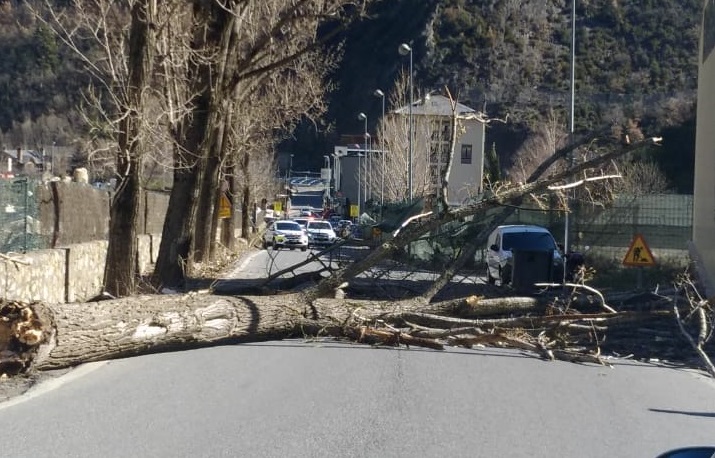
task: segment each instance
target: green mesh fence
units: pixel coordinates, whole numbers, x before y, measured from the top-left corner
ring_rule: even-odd
[[[656,263],[665,262],[685,265],[688,261],[688,243],[692,238],[693,195],[662,194],[639,196],[621,196],[604,206],[597,206],[585,201],[572,202],[572,212],[569,218],[569,251],[583,251],[621,262],[625,256],[636,233],[641,235],[654,255]],[[413,254],[420,258],[428,259],[438,251],[453,255],[464,243],[464,238],[471,239],[483,229],[495,225],[494,217],[502,212],[503,208],[494,208],[478,218],[464,223],[456,222],[444,226],[437,233],[433,233],[414,244]],[[564,212],[544,210],[527,204],[513,210],[511,214],[503,224],[533,224],[548,227],[560,244],[564,241],[565,221]],[[484,263],[486,251],[486,239],[481,251],[476,254],[475,261],[479,266]]]
[[[605,206],[597,206],[590,203],[577,201],[572,204],[572,212],[569,218],[569,246],[574,250],[583,250],[587,248],[593,252],[615,259],[623,258],[635,234],[641,234],[649,246],[661,260],[665,259],[687,261],[687,244],[692,238],[693,195],[665,194],[636,196],[620,196]],[[565,220],[563,212],[520,209],[509,218],[508,223],[536,224],[548,227],[560,243],[564,240]]]
[[[47,244],[41,234],[38,199],[36,193],[38,182],[27,178],[0,179],[0,252],[4,253],[13,252],[26,252],[31,250],[45,248]]]

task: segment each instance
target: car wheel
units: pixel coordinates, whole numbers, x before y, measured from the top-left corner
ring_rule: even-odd
[[[276,245],[275,242],[272,246],[272,247],[274,251],[279,249],[278,245]]]
[[[507,265],[502,269],[500,269],[500,278],[501,284],[502,286],[507,285],[511,282],[511,277],[512,275],[511,270],[511,266]]]
[[[488,284],[493,285],[496,283],[496,278],[492,277],[490,273],[489,268],[487,268],[487,276],[486,274]]]
[[[307,247],[301,247],[301,251],[305,252],[307,249]]]

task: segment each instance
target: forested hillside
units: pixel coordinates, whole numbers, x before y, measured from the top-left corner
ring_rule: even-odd
[[[486,111],[489,116],[502,117],[509,113],[509,124],[490,129],[489,138],[502,155],[508,155],[550,111],[556,113],[566,126],[570,89],[571,2],[567,0],[392,0],[375,3],[370,16],[338,39],[344,42],[344,59],[333,75],[336,88],[324,124],[316,130],[314,123],[300,127],[292,143],[281,145],[296,153],[296,164],[319,165],[340,134],[360,132],[361,124],[354,118],[358,112],[367,112],[372,131],[380,115],[380,101],[371,95],[377,87],[389,92],[400,70],[407,67],[407,59],[398,55],[397,48],[401,42],[412,43],[416,86],[424,91],[442,90],[445,85],[466,104]],[[576,31],[575,128],[580,131],[625,118],[635,120],[648,134],[669,130],[678,141],[678,150],[673,152],[667,137],[659,156],[665,162],[672,153],[681,158],[692,156],[692,132],[697,72],[697,43],[701,0],[577,0]],[[69,53],[31,15],[20,0],[0,0],[0,141],[5,146],[34,148],[54,142],[68,145],[84,135],[75,108],[81,101],[79,89],[88,81],[77,69]],[[688,178],[671,178],[686,183]]]

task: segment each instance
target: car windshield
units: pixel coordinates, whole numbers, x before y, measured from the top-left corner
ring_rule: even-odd
[[[312,222],[307,226],[311,229],[322,229],[320,230],[328,229],[332,229],[332,226],[327,222]]]
[[[520,232],[518,233],[505,233],[503,236],[502,246],[504,250],[533,250],[537,251],[544,250],[555,250],[556,248],[555,242],[550,234],[541,232]]]
[[[300,231],[301,229],[299,225],[297,223],[293,222],[278,222],[280,223],[276,223],[276,230],[291,231]]]

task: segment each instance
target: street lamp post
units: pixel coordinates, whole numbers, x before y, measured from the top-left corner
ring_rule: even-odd
[[[366,173],[364,182],[365,200],[369,202],[372,198],[372,161],[372,154],[368,154],[372,152],[372,138],[369,133],[366,134],[368,143],[366,159]]]
[[[366,114],[361,112],[358,116],[358,119],[364,121],[364,145],[365,157],[367,157],[368,151],[368,118]],[[361,207],[361,187],[362,183],[361,174],[361,167],[360,154],[358,154],[358,215],[359,218]]]
[[[571,59],[570,92],[570,100],[569,143],[573,143],[574,125],[575,86],[575,52],[576,0],[572,0],[571,23]],[[569,231],[570,227],[569,216],[570,208],[567,208],[565,213],[564,226],[564,254],[569,253]],[[570,165],[573,165],[573,153],[569,153],[569,159]]]
[[[361,175],[362,163],[361,158],[365,157],[364,156],[361,152],[357,154],[358,162],[358,222],[359,224],[359,219],[361,212],[362,207],[361,204],[361,183],[362,179]]]
[[[380,133],[381,153],[382,162],[381,183],[380,191],[381,203],[381,208],[380,213],[382,216],[382,209],[384,206],[384,195],[385,173],[386,164],[385,163],[385,136],[384,132],[385,124],[385,95],[383,91],[377,88],[374,92],[374,96],[381,98],[382,106],[382,116],[381,120],[383,124],[383,129]]]
[[[398,49],[399,54],[403,56],[409,54],[409,93],[408,124],[408,184],[409,200],[412,201],[413,197],[413,124],[412,107],[414,102],[413,99],[413,52],[411,46],[403,42]]]

